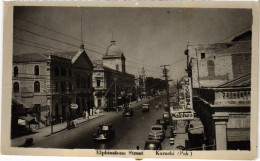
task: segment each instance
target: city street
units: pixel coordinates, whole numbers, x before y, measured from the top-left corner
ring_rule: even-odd
[[[133,105],[134,111],[134,115],[131,117],[123,117],[122,111],[116,112],[104,112],[105,116],[97,119],[86,122],[74,129],[64,131],[53,135],[33,145],[34,147],[63,148],[67,148],[71,149],[75,148],[80,149],[136,149],[136,146],[139,146],[143,150],[146,139],[147,140],[149,132],[150,132],[151,126],[155,124],[156,120],[162,118],[164,110],[164,103],[166,100],[166,96],[160,96],[160,98],[154,98],[147,101],[150,105],[150,112],[144,113],[142,111],[142,103],[138,103],[135,105]],[[97,130],[97,126],[104,123],[107,124],[112,124],[114,129],[116,132],[116,136],[111,140],[104,142],[94,142],[92,137],[93,133]],[[162,103],[162,107],[157,112],[155,109],[155,104],[159,102],[159,99]]]

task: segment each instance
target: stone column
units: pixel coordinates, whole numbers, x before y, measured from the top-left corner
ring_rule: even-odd
[[[216,146],[216,150],[227,150],[227,123],[229,115],[227,114],[214,114],[213,117],[215,124],[215,132]]]

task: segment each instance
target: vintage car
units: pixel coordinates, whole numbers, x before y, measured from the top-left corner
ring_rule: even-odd
[[[157,140],[147,140],[144,147],[144,150],[162,150],[161,142]]]
[[[97,132],[93,134],[93,138],[95,141],[102,140],[108,140],[114,137],[115,136],[115,132],[114,129],[113,129],[111,124],[102,124],[104,125],[99,125],[98,128]]]
[[[156,119],[156,124],[161,125],[163,126],[166,131],[167,127],[167,124],[165,120],[163,119],[158,119],[157,121]]]
[[[125,108],[123,112],[123,116],[133,116],[133,109],[131,108]]]
[[[164,112],[163,117],[163,118],[165,121],[168,126],[170,122],[170,117],[169,112]]]
[[[142,107],[142,112],[149,112],[149,104],[143,104]]]
[[[149,134],[148,139],[151,140],[158,140],[163,141],[165,138],[165,131],[162,125],[153,125]]]

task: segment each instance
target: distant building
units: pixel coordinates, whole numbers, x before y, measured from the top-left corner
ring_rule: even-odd
[[[47,53],[31,53],[14,56],[13,63],[13,76],[12,80],[13,84],[13,92],[12,96],[14,109],[19,105],[25,109],[23,113],[32,113],[38,116],[42,121],[49,117],[50,112],[54,120],[65,119],[67,118],[68,114],[71,110],[71,103],[78,104],[77,113],[79,117],[81,115],[83,110],[90,111],[93,107],[92,73],[93,66],[83,46],[79,52]]]
[[[204,134],[206,138],[206,143],[209,147],[210,150],[216,146],[217,150],[233,149],[248,150],[250,149],[250,130],[251,88],[251,38],[250,32],[247,32],[234,38],[231,42],[202,45],[188,45],[187,49],[185,53],[187,56],[187,68],[188,76],[192,77],[193,91],[193,100],[194,110],[204,126]]]
[[[120,48],[116,46],[115,41],[111,41],[111,43],[108,47],[106,53],[102,59],[102,64],[95,65],[93,72],[93,86],[95,90],[94,93],[95,107],[104,108],[108,108],[115,107],[115,104],[120,105],[126,102],[126,99],[132,99],[132,96],[135,95],[135,79],[133,75],[126,73],[126,67],[125,62],[126,58]]]

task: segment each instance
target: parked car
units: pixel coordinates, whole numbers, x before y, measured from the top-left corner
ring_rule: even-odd
[[[158,140],[163,141],[165,138],[165,131],[162,125],[153,125],[149,134],[148,139],[151,140]]]
[[[142,112],[149,112],[149,104],[143,104],[142,107]]]
[[[123,112],[123,116],[133,116],[133,109],[131,108],[125,108]]]
[[[157,140],[147,140],[144,147],[144,150],[162,150],[161,142]]]
[[[157,121],[156,119],[156,124],[161,125],[163,126],[166,131],[167,127],[167,124],[165,120],[163,119],[158,119]]]
[[[169,125],[170,119],[170,117],[169,112],[164,112],[163,117],[163,118],[165,121],[167,125]]]
[[[98,140],[108,140],[114,137],[115,137],[115,130],[113,129],[111,124],[102,124],[104,125],[99,125],[98,128],[97,132],[93,134],[93,139],[97,141]]]

